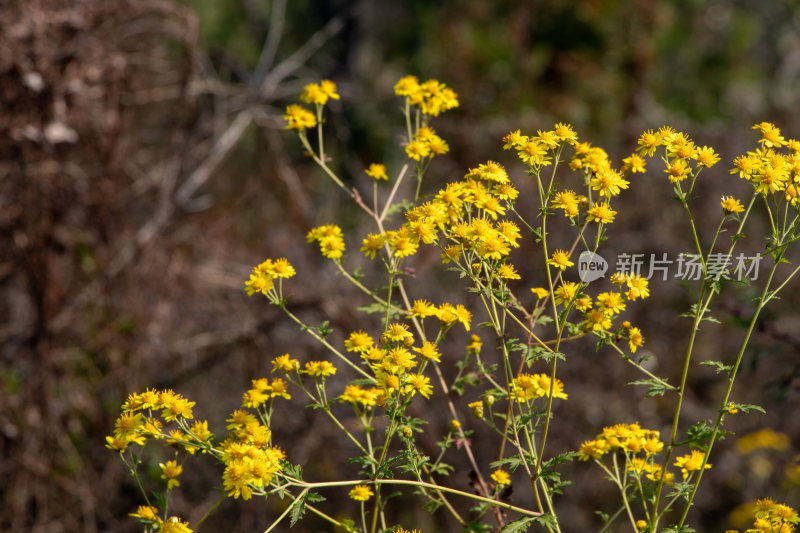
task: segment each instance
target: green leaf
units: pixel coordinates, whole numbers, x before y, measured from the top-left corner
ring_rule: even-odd
[[[708,421],[700,421],[690,428],[687,433],[687,442],[691,445],[705,451],[707,450],[707,443],[710,439],[713,433],[713,428],[709,425]]]
[[[424,509],[428,512],[432,514],[437,510],[444,504],[437,500],[430,500],[424,504]]]
[[[701,365],[714,367],[717,373],[723,373],[730,374],[731,370],[733,369],[733,365],[726,365],[721,362],[717,361],[704,361],[700,362]]]
[[[733,409],[739,409],[745,413],[749,413],[752,409],[753,410],[766,414],[766,412],[764,408],[758,405],[752,404],[745,404],[733,403],[731,407]],[[729,412],[731,410],[726,408],[725,410]]]
[[[527,531],[530,526],[534,521],[534,518],[530,517],[526,517],[510,522],[503,527],[500,531],[500,533],[510,533],[523,532]]]
[[[666,391],[670,390],[670,387],[659,381],[652,378],[647,379],[639,380],[627,383],[630,385],[646,385],[650,387],[646,393],[646,397],[663,396]]]
[[[537,517],[534,517],[533,520],[545,527],[551,529],[555,529],[557,525],[557,522],[554,516],[548,513],[545,513]]]

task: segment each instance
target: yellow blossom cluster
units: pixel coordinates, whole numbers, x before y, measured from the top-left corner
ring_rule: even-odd
[[[423,115],[436,116],[445,111],[458,107],[459,103],[457,94],[453,90],[437,80],[431,79],[421,83],[416,76],[408,75],[399,80],[394,87],[395,94],[399,96],[405,96],[408,104],[417,107]]]
[[[664,445],[660,438],[660,433],[655,430],[644,429],[637,423],[631,424],[618,424],[606,427],[595,439],[583,443],[580,450],[581,460],[587,460],[591,458],[598,459],[607,453],[619,450],[634,453],[644,453],[647,457],[651,457],[662,450]]]
[[[271,445],[272,434],[270,428],[261,423],[256,416],[246,410],[235,410],[227,420],[229,432],[226,439],[220,445],[221,459],[225,466],[223,477],[223,485],[228,495],[237,498],[241,497],[246,500],[251,498],[254,490],[261,489],[270,484],[275,474],[283,470],[282,462],[285,458],[285,453],[279,448]]]
[[[362,331],[353,331],[344,343],[347,351],[357,353],[367,362],[374,373],[378,386],[367,389],[357,385],[348,385],[339,400],[355,406],[370,407],[384,404],[385,400],[395,394],[411,397],[418,393],[428,399],[433,391],[429,378],[422,373],[427,361],[439,361],[441,355],[436,345],[430,342],[425,342],[419,347],[414,347],[415,339],[407,324],[397,322],[389,323],[376,344],[370,335]],[[417,360],[416,354],[421,355],[421,360]]]
[[[754,507],[754,521],[753,528],[746,530],[746,533],[759,533],[763,532],[778,533],[790,533],[795,531],[795,526],[800,520],[796,511],[792,508],[784,504],[779,504],[768,498],[757,501]]]
[[[759,141],[761,145],[757,150],[738,157],[734,161],[734,168],[730,171],[751,182],[757,193],[765,195],[782,192],[785,196],[787,202],[794,206],[798,204],[798,187],[800,187],[800,141],[793,139],[786,140],[781,134],[779,129],[771,123],[763,122],[753,127],[763,135]],[[789,153],[779,153],[780,148],[787,148]],[[738,212],[729,209],[725,211]]]
[[[425,126],[419,128],[414,136],[414,139],[407,145],[405,150],[408,157],[416,161],[420,161],[426,158],[444,154],[449,151],[449,146],[430,126]]]
[[[791,446],[791,441],[788,435],[784,433],[777,432],[769,428],[763,428],[758,430],[744,435],[737,440],[735,448],[738,453],[744,455],[750,454],[759,449],[773,449],[779,451],[787,451]]]
[[[642,133],[638,141],[638,151],[640,156],[653,156],[660,146],[664,148],[664,158],[666,162],[665,172],[671,182],[676,183],[692,176],[696,176],[698,171],[702,168],[707,168],[716,164],[720,158],[711,147],[706,146],[698,147],[686,133],[679,132],[668,126],[664,126],[656,131],[648,130]]]
[[[323,80],[319,83],[313,83],[306,86],[300,98],[303,102],[314,104],[318,106],[323,106],[331,99],[340,99],[335,83],[329,80]],[[284,118],[287,122],[286,129],[297,131],[302,134],[307,129],[314,128],[318,122],[317,115],[302,106],[296,104],[292,104],[287,106]],[[318,112],[321,108],[322,107],[318,107]]]
[[[319,105],[326,105],[329,99],[333,99],[337,100],[341,98],[337,92],[337,88],[335,83],[326,79],[318,83],[312,83],[305,86],[304,91],[299,98],[304,102]]]
[[[316,241],[319,245],[321,253],[326,257],[330,259],[337,260],[343,256],[345,249],[345,244],[343,238],[343,233],[340,227],[336,225],[323,225],[313,229],[307,234],[306,239],[309,243]]]
[[[266,295],[273,289],[275,280],[280,279],[289,278],[295,275],[296,271],[286,258],[280,258],[275,260],[268,259],[255,267],[252,272],[248,281],[245,282],[245,288],[248,295],[259,293]]]
[[[243,407],[256,408],[264,404],[269,400],[277,397],[281,397],[287,399],[291,399],[291,395],[288,393],[287,384],[282,378],[274,378],[271,382],[266,378],[252,379],[252,388],[243,394]]]
[[[567,399],[568,397],[564,390],[563,383],[558,378],[553,383],[549,375],[541,373],[532,375],[525,373],[521,373],[512,381],[509,398],[521,403],[534,400],[543,397],[549,397],[552,388],[552,398]]]
[[[287,106],[284,118],[287,122],[286,129],[295,130],[299,132],[303,132],[307,129],[314,128],[317,124],[317,119],[313,112],[297,104],[292,104]]]
[[[162,391],[149,389],[141,393],[131,393],[122,406],[122,412],[115,422],[114,436],[106,436],[106,447],[122,452],[131,444],[144,445],[148,438],[162,439],[169,436],[173,442],[181,444],[192,453],[200,449],[206,449],[213,435],[208,430],[206,421],[194,421],[188,432],[175,428],[167,434],[163,431],[164,423],[194,419],[192,409],[195,403],[169,389]]]

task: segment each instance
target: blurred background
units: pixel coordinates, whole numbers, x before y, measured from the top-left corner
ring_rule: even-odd
[[[753,123],[772,120],[787,137],[800,137],[800,6],[796,1],[496,1],[194,0],[9,0],[0,7],[0,480],[0,531],[129,532],[138,528],[127,515],[143,502],[134,483],[104,441],[128,392],[168,386],[198,402],[195,411],[219,435],[252,379],[267,375],[271,358],[287,352],[303,361],[326,355],[262,298],[248,298],[242,289],[251,267],[268,257],[288,257],[299,273],[287,286],[292,310],[312,324],[330,320],[334,345],[355,329],[376,330],[376,320],[356,312],[352,303],[368,303],[303,239],[310,227],[338,221],[344,228],[350,253],[345,265],[374,273],[357,251],[370,222],[304,157],[296,137],[282,130],[284,106],[295,101],[305,84],[325,77],[337,82],[343,99],[329,108],[326,146],[347,185],[369,192],[364,165],[381,160],[395,174],[405,161],[398,145],[405,128],[393,85],[405,73],[441,80],[458,92],[462,106],[433,122],[452,150],[433,163],[422,193],[429,194],[488,158],[502,161],[522,191],[519,207],[534,217],[531,183],[499,140],[512,129],[532,133],[561,121],[573,123],[582,139],[604,147],[617,164],[632,151],[640,131],[669,124],[721,153],[722,163],[703,173],[694,202],[699,226],[711,231],[718,222],[720,195],[746,195],[749,186],[728,173],[733,158],[757,145]],[[799,291],[791,287],[766,313],[747,354],[733,399],[763,405],[768,412],[730,417],[731,435],[716,448],[691,520],[700,532],[746,527],[735,510],[755,498],[770,497],[797,507],[800,502],[798,391],[800,367]],[[639,377],[631,367],[588,340],[570,345],[561,375],[571,399],[558,406],[551,452],[573,450],[611,423],[636,421],[667,434],[675,397],[643,399],[644,390],[625,384]],[[661,169],[654,164],[624,194],[610,247],[600,254],[685,252],[690,233]],[[358,468],[345,462],[355,451],[297,397],[273,418],[275,440],[313,481],[356,477]],[[676,383],[690,322],[676,317],[694,300],[696,287],[671,280],[651,282],[652,299],[630,306],[626,317],[642,327],[653,371]],[[599,530],[597,511],[614,512],[615,492],[595,466],[576,462],[561,469],[573,483],[556,502],[565,531]],[[697,342],[697,359],[733,360],[758,287],[738,287],[723,294],[711,310],[723,323],[704,325]],[[172,510],[196,522],[217,501],[222,469],[203,460],[188,462]],[[285,501],[226,501],[202,531],[263,531],[284,508]],[[471,304],[453,273],[437,273],[438,253],[424,253],[415,259],[414,296]],[[711,368],[697,366],[684,410],[686,422],[712,418],[724,389]],[[395,506],[395,522],[427,532],[456,530],[442,511],[430,516],[411,497]],[[464,407],[484,390],[482,383],[459,398],[483,471],[496,454],[496,442]],[[529,246],[511,256],[523,276],[518,292],[543,283],[537,250]],[[418,442],[430,454],[450,417],[422,402],[414,407],[432,418]],[[470,491],[469,468],[461,453],[450,451],[452,486]],[[763,248],[764,219],[757,214],[740,249],[754,254]],[[158,488],[158,452],[144,455],[144,478]],[[353,509],[345,494],[327,490],[324,510]],[[515,476],[514,505],[532,505],[524,483]],[[295,531],[329,530],[309,517]],[[445,347],[454,358],[464,350],[464,337]],[[341,371],[330,386],[342,388],[350,377]],[[481,329],[487,359],[495,341]],[[568,243],[567,230],[554,233],[555,242]]]

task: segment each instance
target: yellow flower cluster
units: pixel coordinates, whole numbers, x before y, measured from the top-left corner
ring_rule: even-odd
[[[179,517],[173,516],[163,521],[158,515],[158,509],[152,506],[139,506],[136,512],[128,515],[138,519],[143,524],[151,526],[155,526],[155,530],[164,533],[192,533],[193,530],[188,527],[188,522],[181,521]]]
[[[662,476],[661,466],[655,463],[654,456],[663,450],[664,444],[660,439],[658,431],[644,429],[637,423],[632,424],[619,424],[605,428],[595,439],[583,442],[579,451],[581,461],[590,459],[599,460],[608,453],[624,452],[626,469],[639,477],[643,476],[652,481],[659,481]],[[711,464],[705,463],[705,453],[698,450],[693,450],[689,453],[676,458],[674,465],[681,470],[684,480],[690,477],[693,472],[711,468]],[[663,475],[665,483],[672,483],[674,479],[674,474],[668,472]]]
[[[300,99],[304,102],[319,105],[326,105],[329,99],[340,99],[335,83],[327,79],[321,81],[319,84],[313,83],[306,85]]]
[[[370,365],[379,386],[367,389],[357,385],[348,385],[340,400],[355,405],[370,407],[377,405],[383,405],[386,399],[394,394],[410,397],[418,393],[428,399],[433,391],[429,378],[422,373],[425,363],[430,360],[438,362],[441,354],[434,343],[424,342],[420,348],[414,347],[414,336],[406,324],[396,322],[389,324],[379,340],[379,344],[375,344],[373,337],[362,331],[352,332],[344,344],[347,351],[357,353]],[[420,353],[422,360],[418,361],[414,352]]]
[[[444,154],[449,151],[449,145],[440,137],[435,132],[432,127],[426,126],[418,129],[412,141],[407,145],[405,150],[408,157],[416,161],[420,161],[427,157],[431,157]]]
[[[735,448],[738,453],[742,455],[750,454],[759,449],[773,449],[779,451],[787,451],[791,446],[790,438],[786,434],[775,431],[769,428],[764,428],[744,435],[737,440]]]
[[[288,393],[287,384],[282,378],[274,378],[271,382],[266,378],[252,379],[252,388],[243,394],[243,407],[256,408],[262,405],[269,400],[277,397],[281,397],[287,399],[291,399],[291,395]]]
[[[223,485],[228,495],[236,498],[251,499],[254,489],[261,489],[270,484],[275,474],[283,470],[282,462],[285,458],[285,454],[280,448],[271,446],[271,429],[264,425],[252,414],[243,410],[235,410],[227,421],[228,436],[220,446],[222,460],[225,466],[223,477]]]
[[[286,129],[294,130],[301,132],[314,127],[317,125],[317,119],[313,112],[297,104],[292,104],[287,107],[284,117],[287,122]]]
[[[521,403],[534,400],[538,398],[550,396],[551,382],[550,376],[542,373],[533,375],[525,373],[520,373],[512,382],[509,398]],[[556,379],[552,386],[552,398],[567,399],[568,397],[564,390],[563,384],[560,380]]]
[[[638,141],[640,155],[652,156],[660,146],[665,148],[666,172],[670,181],[674,183],[679,182],[691,176],[696,176],[697,171],[704,167],[711,167],[719,161],[719,157],[711,147],[698,147],[686,133],[679,132],[668,126],[663,126],[658,131],[648,130],[641,135]],[[692,169],[691,164],[695,164],[695,170]]]
[[[736,174],[752,183],[757,193],[765,195],[774,193],[783,192],[787,201],[792,205],[798,205],[798,189],[800,182],[800,141],[792,139],[787,140],[780,134],[780,130],[771,123],[763,122],[753,127],[763,135],[759,141],[761,145],[756,151],[750,152],[735,159],[731,173]],[[781,153],[776,150],[783,147],[788,148],[788,153]]]
[[[759,533],[763,532],[778,533],[790,533],[795,531],[795,526],[800,520],[796,511],[787,505],[776,503],[769,498],[756,501],[754,512],[754,523],[753,528],[747,530],[746,533]]]
[[[423,115],[436,116],[445,111],[458,107],[459,103],[457,94],[450,88],[435,79],[431,79],[421,83],[416,76],[408,75],[399,80],[394,87],[395,94],[399,96],[405,96],[408,104],[417,107]]]
[[[336,225],[324,225],[313,229],[307,234],[306,239],[309,243],[316,241],[319,245],[321,253],[326,257],[330,259],[337,260],[343,256],[345,249],[345,245],[341,228]]]
[[[280,279],[289,278],[295,275],[296,271],[286,258],[281,258],[274,260],[268,259],[255,267],[252,272],[248,281],[245,282],[245,288],[248,295],[259,293],[266,295],[273,289],[275,280]]]
[[[325,105],[329,99],[340,99],[335,83],[329,80],[322,80],[319,84],[313,83],[306,86],[300,98],[302,101],[320,106]],[[295,130],[301,133],[307,129],[314,128],[317,124],[317,116],[311,111],[297,104],[292,104],[287,106],[284,117],[287,122],[286,129]]]
[[[144,393],[131,393],[122,406],[122,412],[115,422],[114,436],[106,436],[106,447],[122,452],[131,444],[144,445],[148,438],[164,438],[163,428],[165,423],[194,419],[192,409],[196,404],[171,390],[158,391],[153,389],[147,389]],[[168,435],[176,442],[181,444],[192,453],[200,449],[205,449],[213,435],[209,432],[205,421],[196,421],[190,428],[190,433],[177,429],[172,430]]]
[[[619,450],[631,453],[644,453],[646,457],[652,457],[663,449],[664,444],[660,439],[660,433],[655,430],[644,429],[637,423],[631,424],[618,424],[604,428],[602,432],[593,440],[584,442],[580,448],[581,460],[587,460],[591,458],[598,459],[610,452],[614,452]]]

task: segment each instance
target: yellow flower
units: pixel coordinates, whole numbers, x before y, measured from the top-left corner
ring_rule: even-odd
[[[631,353],[635,353],[638,347],[643,346],[644,342],[644,338],[639,328],[633,327],[629,331],[629,345]]]
[[[711,147],[704,146],[698,150],[694,158],[698,161],[698,166],[705,167],[710,167],[717,163],[720,159],[719,157]]]
[[[417,140],[413,140],[407,145],[405,150],[408,157],[416,161],[419,161],[424,158],[430,155],[431,151],[429,146],[427,143]]]
[[[396,84],[394,88],[396,95],[401,96],[409,96],[413,94],[419,90],[419,81],[417,77],[412,75],[408,75],[400,79]]]
[[[411,310],[412,315],[416,317],[423,318],[430,316],[435,316],[437,311],[435,306],[431,304],[427,300],[421,299],[415,300]]]
[[[359,484],[354,487],[349,493],[349,497],[354,500],[364,502],[368,501],[374,494],[374,493],[368,485]]]
[[[292,359],[290,355],[287,353],[276,358],[272,362],[273,367],[273,372],[279,370],[285,373],[289,373],[299,368],[299,361],[295,359]]]
[[[629,173],[642,173],[646,172],[645,164],[645,160],[641,156],[637,154],[632,154],[628,157],[623,159],[623,163],[622,172]]]
[[[625,304],[623,301],[621,293],[613,292],[605,292],[600,294],[596,297],[596,301],[600,304],[600,309],[610,315],[618,314],[626,308]]]
[[[563,250],[557,249],[553,253],[547,263],[552,266],[560,270],[564,270],[568,267],[574,266],[574,262],[569,261],[569,253]]]
[[[513,380],[511,397],[520,403],[542,397],[550,397],[551,381],[550,377],[546,374],[541,373],[532,375],[525,373],[521,373]],[[557,378],[552,384],[552,390],[553,398],[566,400],[568,397],[564,390],[563,382]]]
[[[531,292],[538,298],[536,299],[541,299],[546,297],[549,295],[549,291],[546,289],[542,287],[537,287],[535,288],[531,288]]]
[[[619,195],[621,190],[629,188],[629,181],[623,179],[617,171],[616,171],[604,165],[597,170],[594,176],[590,181],[591,189],[599,191],[600,196],[610,197]]]
[[[641,155],[652,156],[655,152],[656,148],[662,144],[663,140],[663,136],[658,132],[654,133],[652,130],[648,130],[642,133],[638,141],[639,148],[638,149]]]
[[[491,474],[491,478],[500,486],[505,485],[510,485],[511,481],[509,474],[505,471],[500,468]]]
[[[565,216],[572,217],[577,216],[579,212],[579,206],[575,192],[571,190],[561,191],[555,194],[552,205],[563,210]]]
[[[424,398],[430,398],[432,391],[432,387],[430,384],[430,378],[421,374],[410,374],[406,376],[408,388],[407,393],[411,393],[412,397],[414,393],[419,392]]]
[[[371,259],[374,259],[376,254],[385,243],[385,238],[383,234],[368,234],[368,236],[362,240],[362,244],[361,251],[365,252],[365,255]]]
[[[740,201],[730,196],[723,196],[721,200],[721,205],[723,209],[726,214],[739,213],[744,211],[744,208]]]
[[[680,457],[676,458],[675,466],[681,469],[684,479],[688,477],[691,472],[698,471],[703,467],[703,462],[705,458],[705,453],[698,450],[692,450],[691,453]],[[711,468],[711,464],[706,464],[705,469]]]
[[[329,99],[340,99],[340,97],[337,93],[337,88],[334,82],[327,80],[322,80],[319,84],[313,83],[306,86],[300,98],[304,102],[322,105],[325,105]]]
[[[649,283],[647,279],[639,275],[635,275],[631,276],[625,276],[625,282],[629,290],[626,293],[626,297],[630,300],[635,300],[639,298],[647,298],[649,295]]]
[[[172,460],[165,463],[159,463],[162,473],[161,478],[167,480],[167,490],[171,489],[180,485],[180,484],[177,478],[182,472],[182,466],[177,464],[176,460]]]
[[[774,147],[780,147],[786,144],[784,137],[780,135],[780,129],[773,124],[767,122],[763,122],[753,126],[753,129],[761,131],[762,139],[758,142],[763,143],[764,146],[769,148]]]
[[[387,174],[385,165],[376,163],[371,163],[366,171],[365,171],[367,175],[371,177],[376,181],[384,180],[388,180],[388,176]]]
[[[358,331],[356,332],[352,332],[348,338],[344,343],[346,350],[352,352],[364,353],[370,350],[374,343],[372,337],[363,331]]]
[[[156,522],[160,520],[158,516],[158,511],[156,507],[150,506],[139,506],[135,513],[131,513],[128,515],[137,518],[144,521],[152,522]]]
[[[600,202],[602,203],[597,203],[588,209],[587,214],[587,221],[596,221],[602,223],[608,224],[613,222],[617,212],[611,209],[608,202]]]
[[[503,279],[521,279],[520,275],[516,271],[513,265],[507,263],[503,263],[498,267],[498,271],[497,276]]]
[[[572,145],[577,144],[578,140],[577,134],[574,130],[571,125],[563,123],[556,123],[554,127],[553,132],[560,141],[565,142]]]
[[[408,346],[412,345],[414,340],[413,333],[410,332],[408,324],[398,323],[390,323],[384,333],[381,339],[382,344],[388,344],[389,342],[402,343]]]
[[[684,159],[675,159],[670,163],[668,164],[665,171],[669,176],[669,180],[674,183],[681,181],[686,178],[687,178],[690,173],[690,169]]]
[[[192,530],[188,526],[188,522],[182,522],[178,516],[172,516],[165,521],[161,522],[159,531],[162,533],[192,533]]]
[[[334,365],[327,361],[309,361],[304,365],[304,369],[302,372],[314,377],[324,377],[334,375],[337,370]]]
[[[421,348],[413,348],[413,350],[420,354],[424,358],[439,363],[441,355],[436,345],[429,341],[426,341]]]
[[[570,282],[566,281],[561,284],[554,292],[555,296],[555,303],[559,304],[567,302],[571,302],[575,296],[579,287],[578,283],[574,282]]]
[[[484,414],[484,408],[483,403],[481,400],[469,403],[468,406],[472,410],[475,417],[479,419],[483,418]]]
[[[482,343],[481,338],[477,335],[473,334],[470,339],[470,343],[467,347],[468,350],[474,353],[479,353],[482,347]]]
[[[307,234],[306,238],[307,242],[318,242],[321,252],[325,257],[335,260],[343,256],[345,249],[345,245],[341,228],[335,225],[324,225],[313,229]]]
[[[315,127],[317,123],[316,117],[313,112],[293,103],[292,105],[287,106],[285,115],[284,116],[287,122],[286,129],[301,131]]]

